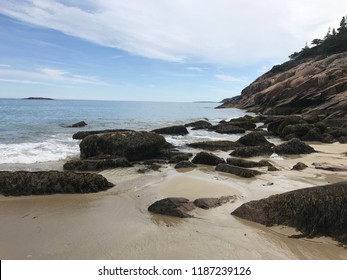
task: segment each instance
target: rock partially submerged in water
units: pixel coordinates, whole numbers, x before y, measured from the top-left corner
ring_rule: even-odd
[[[113,184],[109,182],[102,176],[97,174],[51,171],[34,172],[20,171],[14,172],[0,171],[0,194],[7,196],[16,196],[37,195],[41,195],[63,193],[92,193],[106,190],[113,186]]]
[[[82,140],[80,144],[81,159],[87,159],[93,157],[109,157],[114,158],[121,157],[125,157],[130,161],[139,161],[147,159],[155,158],[160,154],[161,150],[170,145],[168,144],[163,136],[153,132],[139,131],[120,131],[112,133],[90,135]]]
[[[134,130],[120,129],[114,129],[110,130],[106,130],[88,131],[80,131],[74,134],[72,138],[76,140],[81,140],[90,135],[101,134],[110,133],[119,132],[123,132],[132,131]]]
[[[212,124],[207,121],[203,120],[199,120],[201,121],[192,122],[184,125],[186,126],[184,127],[192,127],[193,130],[198,130],[211,128],[212,126]]]
[[[179,126],[173,126],[161,128],[153,130],[151,131],[159,134],[170,135],[185,135],[189,133],[185,126],[181,125],[177,125]]]
[[[302,232],[304,236],[312,237],[319,236],[330,236],[341,242],[347,244],[347,181],[338,183],[302,189],[268,197],[269,198],[249,202],[244,204],[231,213],[232,215],[268,226],[277,225],[284,225],[293,227]]]
[[[206,150],[213,151],[219,150],[224,151],[228,151],[233,149],[239,145],[233,141],[223,140],[219,140],[217,141],[209,141],[197,142],[188,144],[189,147]]]
[[[237,126],[233,124],[227,123],[224,123],[220,124],[209,129],[218,133],[223,134],[240,134],[245,133],[246,130],[243,128]]]

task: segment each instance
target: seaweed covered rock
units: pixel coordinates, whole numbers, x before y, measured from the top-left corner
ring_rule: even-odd
[[[319,236],[329,236],[341,242],[347,244],[347,181],[338,183],[302,189],[268,197],[268,198],[255,201],[251,201],[242,205],[230,214],[232,215],[268,226],[277,225],[284,225],[293,227],[302,232],[304,236],[312,237]]]
[[[227,161],[228,164],[231,165],[240,167],[245,168],[250,168],[267,166],[271,166],[271,163],[267,162],[269,161],[263,160],[258,162],[246,160],[238,158],[228,158]]]
[[[137,131],[118,131],[120,132],[90,135],[83,139],[80,144],[81,159],[87,159],[93,157],[109,157],[114,158],[121,157],[125,157],[130,161],[139,161],[147,159],[155,158],[162,152],[160,151],[169,145],[163,136],[153,132]]]
[[[189,133],[185,126],[181,125],[177,125],[179,126],[173,126],[161,128],[153,130],[151,131],[159,134],[170,135],[185,135]]]
[[[87,131],[80,131],[74,134],[72,138],[76,140],[81,140],[90,135],[101,134],[110,133],[119,132],[123,132],[132,131],[134,130],[122,129],[108,129],[110,130],[105,130]]]
[[[107,181],[103,176],[96,174],[52,171],[32,172],[22,171],[12,172],[2,171],[0,174],[0,194],[7,196],[43,195],[61,193],[91,193],[105,190],[113,186],[113,184]]]
[[[212,151],[219,150],[224,151],[228,151],[233,149],[239,145],[233,141],[225,140],[220,140],[216,141],[207,141],[192,143],[188,144],[189,147],[195,148]]]
[[[194,204],[187,199],[186,198],[176,197],[170,197],[172,198],[167,198],[157,201],[151,205],[149,206],[148,211],[150,212],[159,214],[184,218],[192,217],[193,216],[188,213],[189,212],[196,208]]]
[[[240,134],[245,133],[246,130],[243,128],[237,126],[233,124],[225,123],[221,123],[223,124],[220,124],[211,128],[210,130],[213,130],[218,133],[223,134]]]
[[[215,170],[218,171],[233,174],[237,176],[247,178],[251,178],[262,174],[262,173],[256,170],[255,170],[234,166],[227,164],[221,163],[223,164],[218,164]]]
[[[207,165],[216,166],[221,163],[225,163],[225,160],[211,153],[204,152],[200,152],[193,158],[192,162],[195,164],[203,164]]]
[[[85,171],[96,171],[114,168],[126,167],[130,167],[133,165],[125,158],[118,158],[114,159],[110,159],[90,160],[72,160],[67,162],[63,165],[64,170]]]
[[[233,152],[230,153],[231,156],[238,157],[251,157],[267,155],[271,155],[273,152],[271,147],[269,146],[246,146],[244,147],[239,147],[235,148]]]
[[[287,142],[279,145],[273,148],[274,152],[281,155],[286,154],[292,155],[297,154],[307,154],[314,153],[315,151],[312,147],[306,144],[299,139],[297,138],[293,138]]]

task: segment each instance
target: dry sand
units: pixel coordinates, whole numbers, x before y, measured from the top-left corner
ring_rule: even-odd
[[[177,171],[171,166],[163,166],[159,172],[152,171],[146,174],[137,174],[138,167],[123,169],[116,169],[100,172],[110,181],[116,183],[115,187],[107,191],[95,194],[57,195],[21,197],[0,197],[0,259],[7,259],[347,259],[347,251],[329,238],[301,239],[291,239],[287,236],[296,233],[294,229],[279,226],[268,228],[261,225],[239,219],[230,215],[233,210],[245,202],[296,189],[347,180],[347,172],[332,172],[314,169],[313,162],[324,162],[342,166],[346,166],[346,156],[342,154],[347,151],[347,144],[312,144],[314,148],[321,152],[309,155],[270,159],[280,171],[263,174],[254,179],[245,179],[222,173],[215,172],[213,168],[201,166],[194,170]],[[195,218],[182,219],[151,214],[147,210],[148,206],[156,200],[170,196],[178,196],[193,199],[204,197],[219,197],[223,195],[237,195],[238,199],[233,203],[229,203],[217,208],[208,210],[198,209],[193,211]],[[306,163],[309,167],[303,171],[290,171],[291,167],[299,161]]]

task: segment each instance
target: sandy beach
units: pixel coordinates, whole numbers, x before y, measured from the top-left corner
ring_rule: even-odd
[[[269,172],[262,168],[258,168],[265,173],[253,179],[246,179],[231,175],[214,171],[213,167],[201,166],[197,168],[180,171],[174,169],[172,165],[164,165],[159,170],[141,174],[137,172],[140,166],[130,168],[106,170],[100,173],[116,185],[107,191],[94,194],[84,194],[17,197],[0,197],[0,259],[7,259],[347,259],[347,250],[331,239],[325,237],[310,239],[297,239],[287,238],[296,230],[282,226],[268,227],[239,219],[230,215],[232,211],[245,202],[292,190],[347,180],[347,172],[333,172],[315,169],[312,163],[321,162],[342,166],[346,163],[347,144],[309,144],[319,152],[308,155],[269,159],[281,171]],[[236,195],[235,201],[210,210],[197,209],[193,211],[194,218],[183,219],[152,214],[147,211],[149,205],[162,198],[175,196],[191,199],[206,197],[219,197],[224,195]],[[299,161],[309,166],[304,171],[294,171],[290,170]],[[226,153],[219,153],[225,157]]]

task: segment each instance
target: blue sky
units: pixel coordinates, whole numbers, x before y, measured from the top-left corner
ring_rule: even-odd
[[[299,50],[314,38],[323,38],[329,26],[336,27],[347,9],[347,1],[299,0],[284,1],[272,0],[259,1],[209,0],[83,0],[1,0],[0,8],[0,98],[19,98],[31,96],[40,96],[64,99],[135,100],[144,101],[217,101],[240,94],[241,90],[274,65],[286,61],[289,54]]]

